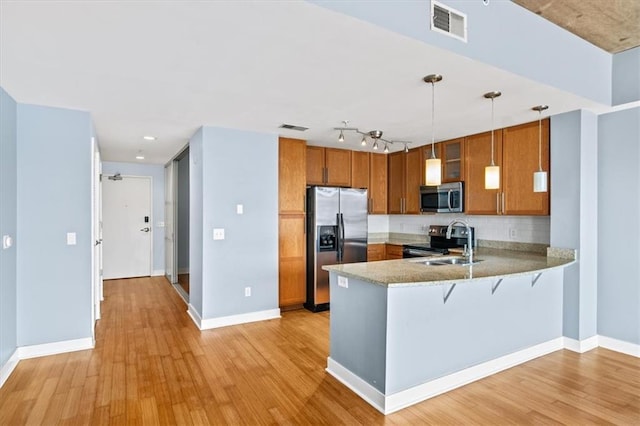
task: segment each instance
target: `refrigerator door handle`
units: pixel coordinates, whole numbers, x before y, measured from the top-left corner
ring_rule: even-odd
[[[341,263],[343,261],[344,251],[345,235],[344,218],[342,213],[340,213],[339,216],[340,221],[339,224],[339,232],[340,236],[339,245],[340,243],[339,252],[339,259]]]
[[[341,229],[340,213],[336,213],[336,262],[340,262],[342,258],[342,245],[341,238],[342,234]]]

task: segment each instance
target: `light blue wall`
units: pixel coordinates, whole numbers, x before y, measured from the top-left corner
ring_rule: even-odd
[[[310,0],[315,4],[357,18],[437,47],[447,50],[560,89],[609,105],[611,101],[611,55],[554,24],[510,1],[491,1],[486,7],[481,0],[439,0],[443,3],[467,15],[468,23],[468,43],[463,42],[445,35],[431,31],[429,23],[430,0],[404,0],[340,1]]]
[[[201,161],[202,173],[202,289],[202,318],[206,319],[273,309],[278,307],[278,135],[209,127],[204,127],[203,133]],[[213,228],[225,228],[225,239],[213,241]],[[244,205],[244,215],[236,214],[236,204]],[[252,297],[244,297],[244,287],[252,287]],[[190,263],[192,267],[197,261],[192,255]]]
[[[620,53],[613,55],[613,66],[612,71],[613,75],[612,90],[612,104],[617,105],[631,102],[640,101],[640,46]]]
[[[640,162],[640,107],[627,110],[605,114],[599,117],[598,138],[599,136],[598,181],[599,204],[598,209],[599,222],[598,227],[599,256],[598,263],[598,334],[623,341],[640,344],[640,174],[638,166]]]
[[[202,318],[203,306],[203,244],[205,236],[204,231],[203,198],[204,193],[203,168],[203,135],[204,131],[201,127],[191,138],[189,144],[190,176],[190,207],[189,216],[190,220],[189,243],[190,268],[189,287],[189,301],[190,307],[196,311],[198,315]]]
[[[582,340],[596,335],[597,313],[597,241],[593,232],[597,225],[597,176],[595,172],[597,153],[597,116],[586,111],[574,111],[551,117],[551,170],[550,174],[551,188],[550,246],[578,249],[578,262],[564,269],[563,326],[563,335],[576,340]]]
[[[92,133],[90,116],[87,112],[39,106],[19,104],[17,112],[18,147],[17,152],[17,210],[18,214],[17,227],[19,238],[17,250],[18,302],[18,346],[30,345],[92,337],[91,290],[92,282],[91,259],[91,181]],[[69,231],[77,233],[77,245],[66,245],[66,235]]]
[[[103,167],[102,171],[103,175],[112,175],[119,172],[123,175],[140,176],[152,176],[152,190],[153,252],[153,269],[155,274],[164,273],[165,257],[165,249],[164,244],[165,230],[164,226],[158,226],[159,222],[164,222],[164,200],[165,196],[164,189],[165,185],[164,178],[164,165],[130,163],[116,162],[103,162]]]
[[[17,105],[13,98],[0,87],[0,236],[8,235],[14,238],[15,242],[12,248],[4,249],[0,248],[0,369],[9,359],[17,347],[17,273],[16,269],[17,218]]]
[[[189,190],[189,166],[190,160],[187,152],[187,155],[177,162],[178,174],[177,172],[178,179],[177,186],[178,190],[177,205],[178,218],[177,222],[178,234],[178,273],[189,270],[189,205],[190,201]]]

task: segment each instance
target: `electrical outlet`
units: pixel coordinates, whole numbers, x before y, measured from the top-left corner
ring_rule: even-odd
[[[512,240],[513,239],[517,238],[517,233],[515,228],[509,228],[509,236]]]
[[[244,292],[245,290],[245,297],[250,297],[251,295],[251,287],[245,287]]]
[[[77,241],[75,232],[69,232],[68,234],[67,232],[66,239],[67,245],[76,245]]]
[[[348,288],[348,278],[343,276],[338,276],[338,285],[339,287]]]
[[[217,228],[213,229],[213,239],[216,240],[224,240],[225,238],[225,230],[222,228]]]

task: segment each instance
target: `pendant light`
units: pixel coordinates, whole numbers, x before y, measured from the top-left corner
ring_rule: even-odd
[[[423,81],[427,83],[431,83],[432,89],[432,106],[431,110],[432,114],[431,127],[432,132],[431,145],[431,157],[426,160],[425,169],[425,182],[427,186],[435,186],[441,184],[441,174],[442,176],[441,160],[437,158],[436,159],[434,146],[435,142],[435,83],[442,80],[442,76],[438,74],[431,74],[423,78]]]
[[[539,167],[537,172],[534,172],[533,179],[533,192],[547,192],[548,182],[547,176],[547,172],[542,170],[542,132],[541,117],[542,111],[548,109],[548,105],[540,105],[532,108],[532,110],[539,112],[539,139],[538,143],[539,153]]]
[[[484,94],[484,98],[491,99],[492,104],[491,127],[491,161],[490,165],[485,167],[485,189],[499,189],[500,185],[500,167],[494,164],[494,102],[495,98],[501,96],[501,92],[497,91],[492,91]]]
[[[366,146],[367,144],[366,136],[364,134],[361,140],[361,146]]]

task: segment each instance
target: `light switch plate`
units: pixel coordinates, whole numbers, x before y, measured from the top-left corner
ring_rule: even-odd
[[[224,240],[225,238],[225,232],[224,228],[214,228],[213,233],[213,239],[216,240]]]
[[[67,245],[76,245],[77,241],[76,240],[76,233],[74,232],[71,232],[67,233]]]
[[[242,215],[243,213],[243,204],[237,204],[236,209],[236,211],[238,215]]]

